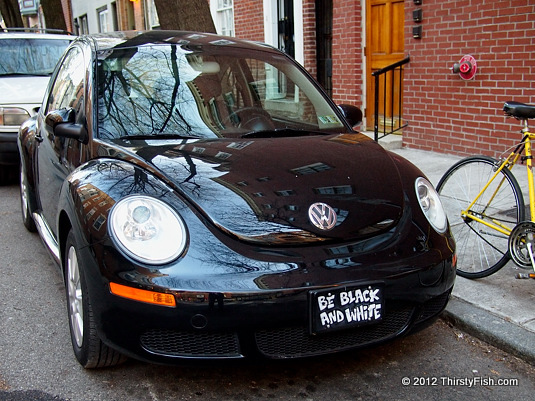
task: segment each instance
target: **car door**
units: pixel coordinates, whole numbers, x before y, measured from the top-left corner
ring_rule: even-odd
[[[39,113],[37,133],[37,159],[38,197],[43,216],[50,229],[55,230],[56,211],[61,188],[66,177],[79,163],[73,155],[80,154],[81,143],[74,139],[55,136],[51,129],[47,129],[45,118],[48,113],[58,110],[72,110],[74,117],[74,122],[81,122],[84,118],[84,79],[86,71],[83,52],[79,47],[72,47],[61,61],[61,66],[57,73],[48,93],[43,106],[43,112]]]

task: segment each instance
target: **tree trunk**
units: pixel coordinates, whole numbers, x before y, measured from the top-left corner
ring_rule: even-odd
[[[18,0],[0,0],[0,13],[4,19],[5,27],[24,27],[19,7]]]
[[[65,19],[61,3],[61,0],[41,0],[41,4],[43,11],[45,21],[47,29],[56,29],[67,30]]]
[[[193,31],[212,33],[217,33],[211,15],[209,5],[207,0],[154,0],[161,29]]]

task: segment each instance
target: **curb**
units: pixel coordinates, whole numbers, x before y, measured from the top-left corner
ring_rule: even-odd
[[[491,313],[459,298],[452,296],[441,316],[442,319],[452,324],[467,333],[500,349],[513,355],[535,366],[535,337],[532,332],[512,322]]]

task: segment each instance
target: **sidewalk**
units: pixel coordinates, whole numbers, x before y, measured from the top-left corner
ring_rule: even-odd
[[[515,278],[517,271],[528,272],[530,271],[516,268],[514,262],[509,262],[506,266],[496,273],[486,278],[475,280],[470,280],[457,276],[451,300],[443,314],[443,318],[470,334],[523,359],[530,363],[535,365],[535,279],[520,280]],[[455,163],[461,157],[412,149],[403,148],[391,143],[385,147],[407,159],[420,168],[435,186],[441,177],[449,167]],[[519,176],[519,182],[525,182]]]

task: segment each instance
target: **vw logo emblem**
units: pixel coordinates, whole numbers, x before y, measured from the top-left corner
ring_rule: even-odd
[[[308,214],[310,222],[316,227],[322,230],[328,230],[332,229],[335,225],[337,221],[337,217],[336,213],[334,209],[328,205],[324,203],[319,202],[313,204],[309,207]]]

